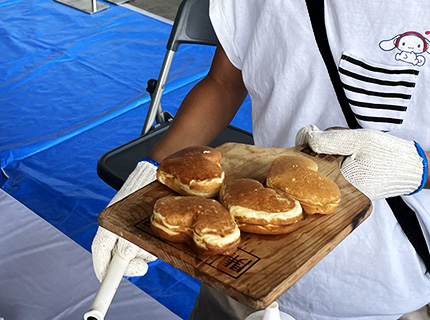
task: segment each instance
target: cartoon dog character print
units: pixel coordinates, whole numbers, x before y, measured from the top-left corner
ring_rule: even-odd
[[[418,32],[409,31],[402,34],[397,35],[390,39],[381,41],[379,44],[380,48],[385,51],[390,51],[396,49],[399,51],[395,56],[396,60],[411,64],[418,66],[423,66],[426,60],[422,54],[426,52],[429,53],[430,45],[430,41]],[[428,30],[425,34],[429,34]]]

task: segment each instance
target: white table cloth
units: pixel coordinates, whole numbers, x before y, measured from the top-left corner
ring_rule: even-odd
[[[40,217],[2,190],[0,190],[0,316],[7,320],[72,320],[83,319],[83,315],[88,309],[100,284],[93,273],[91,254]],[[125,319],[154,320],[152,319],[175,320],[180,318],[127,280],[123,279],[106,316],[106,320]]]

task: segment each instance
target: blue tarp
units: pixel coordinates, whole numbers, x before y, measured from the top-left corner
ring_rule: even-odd
[[[12,162],[6,169],[9,178],[2,188],[85,248],[90,250],[91,242],[97,228],[96,218],[99,213],[113,196],[115,191],[98,178],[95,170],[98,157],[104,152],[132,138],[131,132],[140,130],[141,125],[137,120],[142,112],[142,108],[138,108],[100,125],[96,126],[58,144],[54,147],[44,150],[18,161]],[[183,318],[187,318],[197,294],[199,287],[199,282],[159,260],[150,266],[148,274],[141,278],[131,278],[130,280],[171,310]]]
[[[99,179],[96,173],[97,160],[103,153],[136,137],[140,134],[149,103],[149,96],[145,91],[147,79],[158,77],[171,25],[119,6],[111,5],[109,9],[90,15],[50,0],[0,0],[0,101],[0,161],[2,172],[0,183],[3,189],[88,250],[97,227],[96,217],[116,192]],[[146,277],[129,279],[181,317],[187,318],[198,292],[199,282],[161,261],[152,263]],[[182,99],[192,86],[207,73],[214,47],[182,45],[175,57],[162,101],[163,108],[174,114]],[[248,99],[232,123],[246,130],[251,131],[250,104]]]

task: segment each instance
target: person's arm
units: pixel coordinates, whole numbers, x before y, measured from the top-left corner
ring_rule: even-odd
[[[160,161],[169,155],[183,148],[194,145],[207,145],[215,139],[230,122],[241,105],[247,94],[243,81],[241,71],[233,66],[227,57],[223,49],[219,46],[217,46],[210,70],[207,76],[198,83],[186,96],[176,114],[170,127],[156,145],[150,152],[149,157],[157,161]]]
[[[182,103],[170,127],[148,156],[158,162],[174,152],[186,147],[194,145],[208,145],[225,128],[234,116],[246,96],[247,92],[243,83],[241,71],[234,67],[227,58],[222,48],[218,47],[214,56],[211,68],[207,76],[191,90]],[[127,240],[103,228],[99,227],[92,244],[92,252],[94,268],[97,278],[103,281],[115,252],[130,262],[125,272],[126,276],[141,276],[145,274],[148,268],[147,263],[156,259],[156,257],[143,250],[138,248]],[[147,161],[140,161],[120,190],[110,202],[112,204],[151,182],[156,179],[156,165]]]

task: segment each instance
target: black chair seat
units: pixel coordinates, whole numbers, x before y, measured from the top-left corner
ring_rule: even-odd
[[[165,131],[169,128],[169,123],[165,123],[143,136],[137,138],[102,155],[98,161],[97,168],[97,173],[100,178],[114,189],[119,190],[140,159],[145,158]],[[228,126],[209,146],[216,147],[228,142],[233,142],[249,144],[254,144],[252,134],[239,128],[232,126]]]

